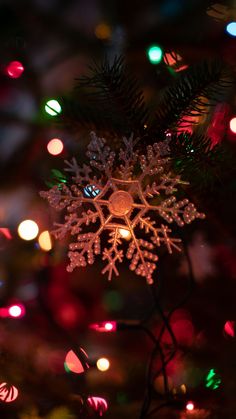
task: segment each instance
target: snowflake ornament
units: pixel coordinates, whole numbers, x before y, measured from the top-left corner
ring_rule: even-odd
[[[75,237],[75,241],[69,245],[69,254],[70,263],[67,268],[70,272],[76,267],[84,267],[88,264],[93,264],[97,255],[102,255],[105,265],[102,274],[107,273],[110,281],[113,274],[119,275],[117,265],[122,262],[125,255],[129,262],[129,268],[137,274],[145,277],[149,284],[153,283],[152,275],[158,259],[156,248],[165,245],[169,253],[174,249],[181,251],[179,244],[182,240],[170,236],[171,230],[168,225],[174,223],[181,227],[186,223],[190,223],[196,218],[204,218],[204,214],[198,212],[193,204],[186,199],[178,201],[174,195],[177,185],[187,183],[182,181],[179,176],[173,176],[169,169],[170,163],[168,141],[163,142],[148,146],[146,155],[141,155],[135,148],[136,142],[131,135],[129,139],[123,138],[124,145],[118,155],[109,148],[104,139],[97,137],[93,131],[87,153],[91,164],[80,167],[74,157],[70,162],[65,160],[66,166],[65,171],[71,175],[71,184],[60,184],[53,187],[48,191],[41,192],[41,196],[48,199],[50,205],[58,210],[65,210],[64,223],[60,224],[56,223],[56,228],[52,233],[56,238],[60,239],[68,233]],[[106,244],[102,250],[104,239]]]

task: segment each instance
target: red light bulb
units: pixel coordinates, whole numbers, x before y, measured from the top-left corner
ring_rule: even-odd
[[[117,329],[117,325],[116,321],[106,321],[102,322],[96,323],[90,325],[90,329],[94,330],[98,332],[115,332]]]
[[[104,398],[98,397],[92,396],[94,397],[88,397],[87,400],[88,405],[95,411],[99,413],[99,416],[101,416],[106,412],[108,408],[108,404],[106,400]]]
[[[235,322],[233,321],[227,321],[224,326],[224,330],[227,335],[234,338],[235,336]]]
[[[6,71],[9,77],[14,78],[19,78],[22,74],[24,70],[24,68],[21,62],[17,61],[13,61],[9,63],[6,69]]]

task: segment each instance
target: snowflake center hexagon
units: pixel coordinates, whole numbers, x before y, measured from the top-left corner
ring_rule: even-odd
[[[120,190],[122,191],[116,191],[110,196],[109,201],[109,209],[111,213],[112,214],[116,216],[121,217],[127,214],[131,211],[133,203],[133,198],[128,192]]]

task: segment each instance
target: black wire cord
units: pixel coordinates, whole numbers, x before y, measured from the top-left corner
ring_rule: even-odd
[[[159,334],[157,337],[147,328],[141,323],[140,326],[152,340],[154,344],[154,347],[150,355],[150,356],[146,372],[146,390],[143,403],[140,414],[140,419],[150,418],[160,410],[161,408],[177,404],[171,399],[168,384],[168,378],[166,372],[166,367],[167,365],[175,355],[178,348],[178,344],[170,324],[171,317],[177,309],[185,304],[192,292],[195,281],[193,271],[192,264],[185,239],[182,237],[183,250],[187,261],[189,270],[188,281],[188,288],[183,298],[169,311],[167,315],[164,312],[160,304],[159,298],[153,285],[148,286],[155,304],[155,308],[162,319],[163,325]],[[153,397],[153,379],[157,377],[161,372],[163,376],[164,388],[164,396],[167,401],[149,411]],[[166,329],[171,337],[171,343],[172,349],[170,355],[166,357],[165,356],[162,343],[162,337]],[[161,365],[160,369],[154,373],[154,363],[158,352],[160,357]],[[152,316],[151,312],[150,316]]]

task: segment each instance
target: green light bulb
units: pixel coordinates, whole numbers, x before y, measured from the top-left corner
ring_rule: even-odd
[[[154,45],[149,47],[147,53],[149,60],[152,64],[158,64],[162,59],[163,53],[162,49],[158,46],[156,45]]]
[[[216,373],[214,369],[210,369],[206,377],[205,382],[205,386],[210,389],[215,390],[219,387],[221,383],[221,379],[218,373]]]
[[[60,103],[56,100],[54,99],[48,100],[45,106],[45,110],[49,115],[54,116],[55,116],[61,113],[62,110],[61,107]]]

